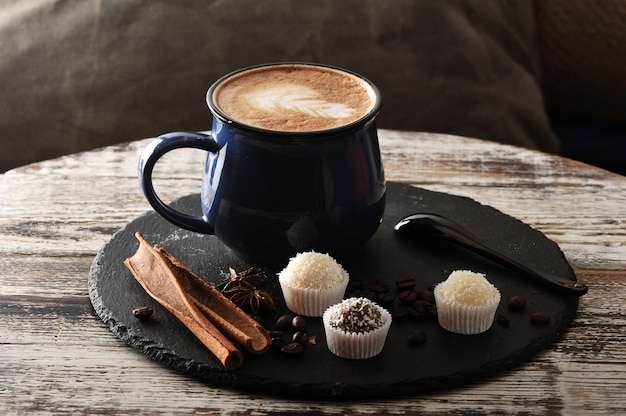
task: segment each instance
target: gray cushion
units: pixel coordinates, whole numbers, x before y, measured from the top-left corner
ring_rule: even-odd
[[[59,2],[47,0],[0,1],[0,80],[0,138],[4,151],[0,156],[0,170],[45,158],[104,145],[151,136],[174,130],[209,130],[211,118],[204,102],[205,90],[220,76],[237,68],[266,62],[299,60],[332,64],[359,72],[377,84],[383,93],[383,107],[379,120],[379,127],[452,133],[556,152],[559,146],[547,123],[539,82],[539,62],[532,1],[486,1],[320,0],[313,2],[273,0],[188,1],[184,2],[123,0],[96,2]]]

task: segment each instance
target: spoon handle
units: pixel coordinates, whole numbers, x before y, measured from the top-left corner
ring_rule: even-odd
[[[417,213],[408,216],[399,221],[393,229],[402,234],[426,235],[432,235],[448,239],[500,264],[519,271],[538,280],[551,287],[572,295],[581,296],[587,292],[587,286],[579,282],[540,271],[528,265],[522,263],[511,257],[505,253],[487,245],[457,222],[449,218],[434,213]]]

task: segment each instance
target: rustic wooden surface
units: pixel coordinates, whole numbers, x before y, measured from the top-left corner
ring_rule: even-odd
[[[582,299],[577,319],[562,340],[518,368],[462,388],[389,400],[366,402],[328,402],[269,398],[201,383],[148,359],[116,338],[92,311],[87,292],[87,274],[96,252],[124,224],[151,209],[138,188],[136,161],[147,140],[132,142],[18,168],[0,176],[0,406],[3,414],[294,414],[444,414],[626,414],[626,178],[562,158],[493,143],[445,135],[383,131],[379,132],[387,179],[473,198],[529,223],[558,243],[580,279],[591,288]],[[155,185],[165,201],[198,191],[204,153],[196,150],[178,150],[164,158],[157,167]]]

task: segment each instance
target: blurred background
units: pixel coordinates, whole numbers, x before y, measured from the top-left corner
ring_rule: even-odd
[[[303,2],[294,0],[190,0],[175,2],[160,0],[19,0],[0,0],[0,172],[25,164],[111,144],[150,137],[174,130],[210,130],[211,118],[204,100],[207,88],[220,76],[239,68],[262,63],[282,61],[320,62],[354,70],[375,82],[384,96],[378,127],[382,128],[450,133],[531,148],[580,160],[625,175],[626,171],[626,1],[604,0],[601,6],[586,0],[440,0],[356,0]]]

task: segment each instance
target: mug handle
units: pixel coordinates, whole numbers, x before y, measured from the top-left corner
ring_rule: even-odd
[[[138,168],[138,174],[141,188],[146,198],[157,213],[173,224],[187,230],[204,234],[214,234],[214,229],[203,217],[183,213],[172,208],[163,202],[156,193],[152,181],[153,168],[162,156],[172,150],[180,148],[195,148],[215,153],[219,151],[219,146],[211,134],[207,134],[192,132],[173,132],[159,136],[147,145],[140,158]]]

